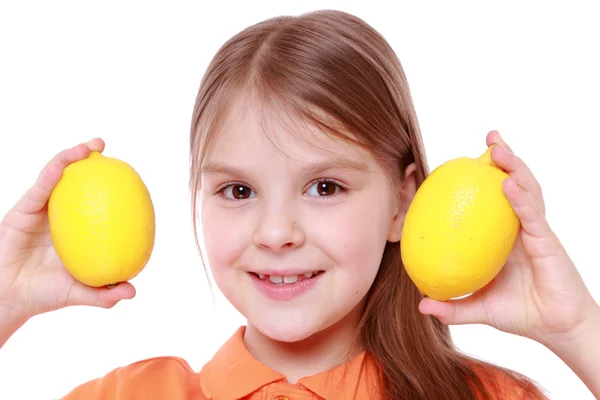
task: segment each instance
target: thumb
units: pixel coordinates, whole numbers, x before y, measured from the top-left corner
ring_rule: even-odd
[[[79,282],[75,282],[72,287],[67,300],[67,306],[82,305],[106,308],[111,308],[120,301],[126,299],[132,299],[136,294],[135,288],[128,282],[119,283],[118,285],[111,288],[106,287],[99,287],[99,288],[87,286]]]
[[[419,310],[422,314],[434,316],[446,325],[479,324],[489,324],[487,313],[482,301],[478,297],[476,293],[468,297],[460,299],[445,301],[437,301],[427,297],[422,300],[419,305]]]

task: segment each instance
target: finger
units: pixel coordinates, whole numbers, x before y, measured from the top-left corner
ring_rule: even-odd
[[[524,231],[534,237],[541,238],[545,238],[553,236],[552,230],[542,212],[533,201],[531,195],[522,189],[513,178],[506,178],[503,183],[503,190],[508,200],[520,221]]]
[[[487,134],[486,139],[486,143],[488,147],[492,146],[493,144],[497,144],[502,146],[506,148],[509,152],[514,153],[514,152],[501,136],[498,131],[494,130],[492,130]]]
[[[116,286],[112,288],[105,287],[97,288],[87,286],[79,282],[75,282],[69,294],[67,301],[67,306],[82,305],[106,308],[111,308],[120,301],[126,299],[131,299],[135,297],[136,291],[134,287],[131,283],[127,282],[120,283]]]
[[[476,293],[468,297],[444,302],[434,300],[430,298],[424,298],[419,305],[419,310],[422,314],[434,316],[446,325],[479,324],[489,324],[487,313],[482,301],[477,298],[479,297]]]
[[[86,143],[80,144],[70,149],[65,150],[59,153],[42,171],[36,182],[15,205],[14,210],[20,213],[27,214],[36,213],[44,207],[48,200],[54,188],[61,178],[64,168],[72,163],[87,158],[91,150],[102,151],[104,148],[104,142],[100,139],[95,139]]]
[[[509,152],[501,146],[494,146],[491,150],[491,158],[494,163],[509,174],[525,192],[529,193],[537,206],[544,215],[545,213],[545,208],[541,186],[529,168],[521,158]]]
[[[93,138],[87,142],[81,143],[73,148],[64,150],[60,152],[51,159],[44,167],[41,171],[39,175],[40,176],[49,168],[55,164],[60,163],[66,166],[74,161],[69,162],[69,161],[65,159],[65,154],[80,146],[85,146],[91,151],[96,151],[103,152],[105,147],[105,142],[100,138]]]

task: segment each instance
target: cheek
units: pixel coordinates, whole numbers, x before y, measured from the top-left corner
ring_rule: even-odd
[[[359,277],[370,280],[374,277],[378,269],[386,242],[391,220],[391,216],[384,203],[381,199],[368,202],[356,201],[332,207],[330,212],[322,212],[320,216],[319,229],[313,231],[314,242],[340,267],[342,273],[350,275],[355,281]],[[366,208],[364,204],[370,204]]]
[[[202,218],[202,228],[208,261],[212,270],[217,273],[223,268],[234,265],[236,261],[246,249],[252,236],[252,232],[249,231],[249,225],[246,220],[249,216],[240,209],[228,209],[212,207],[208,204],[203,207]]]

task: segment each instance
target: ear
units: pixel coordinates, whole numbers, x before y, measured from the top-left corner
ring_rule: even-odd
[[[415,163],[411,163],[406,167],[403,181],[398,186],[397,191],[399,200],[396,203],[393,217],[390,226],[387,239],[391,243],[400,241],[405,216],[409,206],[413,199],[417,191],[416,174],[416,167]]]

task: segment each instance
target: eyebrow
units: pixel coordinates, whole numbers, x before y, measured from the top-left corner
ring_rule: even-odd
[[[334,156],[326,161],[313,164],[307,166],[302,169],[303,175],[311,176],[318,175],[330,170],[341,170],[363,172],[368,172],[369,168],[366,163],[337,156]],[[245,176],[246,174],[242,169],[216,162],[206,162],[201,169],[201,174],[224,174],[241,176]]]

